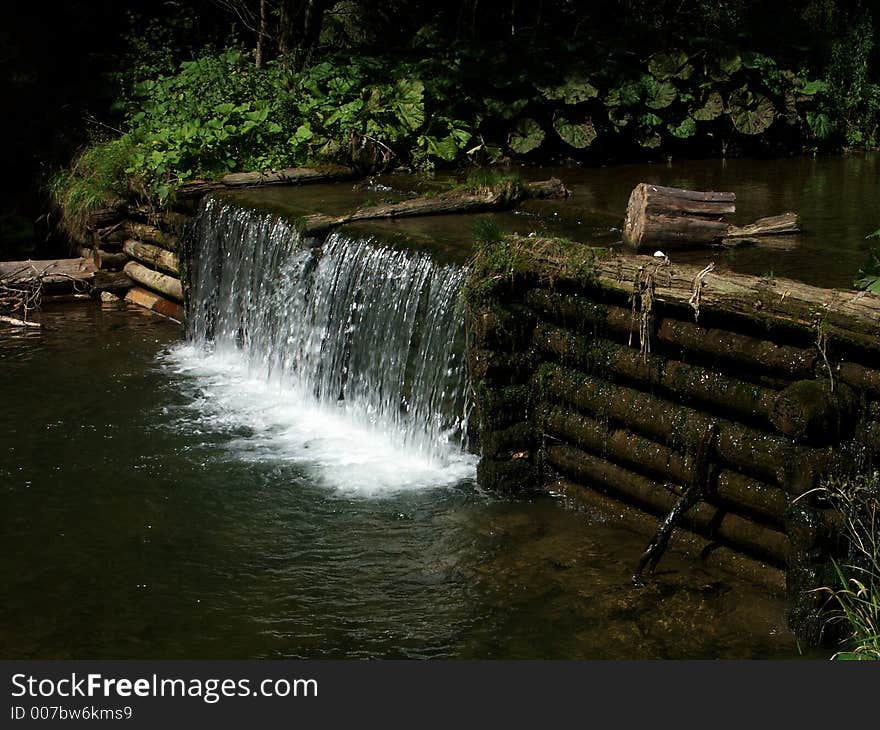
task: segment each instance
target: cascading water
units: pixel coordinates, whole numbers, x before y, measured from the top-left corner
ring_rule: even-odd
[[[189,344],[174,351],[173,359],[179,370],[195,375],[201,392],[200,407],[227,425],[247,427],[250,436],[237,441],[241,454],[297,461],[318,471],[321,479],[334,485],[367,491],[453,483],[472,476],[475,459],[462,448],[467,422],[467,390],[460,291],[467,271],[459,266],[439,266],[427,254],[390,248],[375,241],[332,233],[319,250],[306,246],[294,225],[272,216],[210,199],[199,216],[193,238],[194,254],[189,277],[190,295]]]

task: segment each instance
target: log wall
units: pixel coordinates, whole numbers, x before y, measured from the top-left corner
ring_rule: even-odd
[[[485,487],[511,491],[545,488],[561,478],[662,519],[695,476],[697,450],[710,428],[715,429],[704,500],[688,514],[686,527],[704,538],[786,570],[797,616],[817,616],[815,599],[804,599],[803,588],[821,584],[837,547],[834,514],[824,508],[816,488],[826,475],[875,464],[880,456],[880,296],[823,290],[791,282],[708,272],[643,256],[597,257],[585,247],[544,240],[509,238],[476,257],[467,293],[468,359],[475,395],[474,428],[480,454],[479,479]],[[808,639],[819,624],[795,620],[795,625]]]

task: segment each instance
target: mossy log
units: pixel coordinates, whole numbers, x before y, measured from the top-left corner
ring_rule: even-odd
[[[178,189],[176,194],[178,198],[187,199],[201,197],[209,193],[226,188],[254,187],[264,185],[292,185],[309,183],[334,182],[356,178],[358,174],[353,168],[333,165],[326,165],[319,168],[302,168],[294,167],[276,171],[231,173],[217,180],[198,180],[183,184]]]
[[[792,438],[816,445],[836,444],[849,437],[855,424],[856,396],[846,384],[837,383],[832,391],[832,381],[812,379],[795,382],[777,395],[771,421],[779,431]]]
[[[539,351],[556,357],[561,362],[598,375],[636,385],[640,388],[670,396],[681,402],[701,405],[715,412],[762,423],[771,427],[777,396],[776,391],[740,380],[709,369],[666,358],[653,353],[644,355],[637,349],[605,340],[577,334],[567,330],[540,322],[535,329],[534,344]]]
[[[876,369],[852,362],[841,362],[833,370],[834,377],[838,380],[845,383],[858,391],[863,391],[875,398],[880,398],[880,372]]]
[[[660,483],[574,447],[560,444],[552,444],[546,450],[546,461],[564,474],[589,487],[596,488],[632,502],[657,515],[666,515],[677,500],[681,490],[671,485]],[[787,536],[781,532],[703,502],[695,506],[683,519],[683,524],[687,527],[720,542],[735,546],[751,554],[771,561],[777,565],[784,565],[788,559],[789,543]]]
[[[661,345],[663,350],[680,359],[689,354],[738,371],[746,370],[788,380],[812,377],[818,352],[809,349],[777,344],[770,340],[753,337],[724,329],[706,327],[695,323],[662,316],[655,312],[649,330],[652,348]],[[589,335],[614,334],[620,342],[636,336],[639,328],[631,309],[609,304],[600,304],[585,297],[562,294],[539,287],[525,292],[525,303],[537,311],[564,326],[574,328]]]
[[[770,326],[791,327],[813,333],[815,339],[821,334],[830,343],[843,342],[874,353],[880,352],[880,296],[862,292],[824,289],[785,279],[772,280],[727,272],[711,271],[702,275],[700,267],[658,263],[654,257],[613,257],[597,261],[596,272],[600,285],[603,289],[630,294],[637,279],[650,279],[655,301],[692,311],[696,316],[700,307],[715,314],[728,315]]]
[[[597,456],[609,457],[618,464],[650,477],[673,481],[678,484],[689,484],[693,479],[694,459],[692,454],[685,454],[621,428],[614,428],[593,418],[556,406],[551,406],[542,410],[536,418],[549,436],[567,441]],[[782,527],[790,501],[789,496],[776,485],[770,485],[725,468],[710,476],[706,501],[720,507]]]
[[[672,447],[679,445],[698,443],[712,423],[717,424],[719,431],[712,457],[728,466],[766,481],[777,484],[790,494],[799,495],[815,487],[828,468],[823,452],[794,444],[787,439],[725,419],[718,418],[686,406],[681,406],[637,390],[617,385],[571,369],[552,365],[544,365],[536,375],[535,387],[553,401],[572,405],[582,412],[626,427],[641,435]]]
[[[181,323],[183,322],[184,316],[184,312],[183,307],[179,304],[164,298],[155,293],[139,287],[134,287],[128,291],[125,297],[125,301],[132,303],[150,310]]]
[[[155,271],[135,261],[130,261],[124,268],[124,272],[135,282],[146,288],[178,302],[183,302],[182,285],[180,279]]]
[[[568,191],[560,180],[553,178],[548,180],[521,184],[513,183],[504,183],[479,190],[455,190],[431,196],[422,196],[396,203],[365,207],[340,216],[317,214],[303,218],[302,229],[303,234],[316,234],[352,222],[367,220],[450,214],[472,213],[513,208],[521,201],[530,198],[560,198],[568,196]]]
[[[161,247],[132,240],[127,240],[123,247],[124,254],[153,268],[177,275],[179,274],[179,260],[178,255]]]
[[[698,317],[700,311],[709,311],[715,316],[763,326],[797,331],[815,341],[821,337],[833,348],[842,343],[875,355],[880,351],[880,296],[866,292],[825,289],[786,279],[768,279],[725,271],[707,270],[694,265],[674,264],[668,260],[645,256],[599,255],[595,256],[592,266],[593,284],[599,288],[629,298],[635,289],[651,291],[654,306],[669,307],[684,315]],[[584,285],[584,275],[580,269],[573,275],[570,261],[590,249],[557,240],[531,237],[510,237],[507,244],[522,248],[522,257],[527,257],[529,251],[539,252],[526,274],[538,274],[549,281],[571,279],[573,284]]]
[[[662,246],[666,249],[706,245],[720,241],[726,234],[729,227],[724,216],[735,212],[735,194],[730,192],[700,192],[640,183],[632,191],[628,204],[623,229],[623,240],[638,250],[650,247]]]

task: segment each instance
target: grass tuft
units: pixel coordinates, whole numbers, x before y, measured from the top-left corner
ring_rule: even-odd
[[[843,625],[847,631],[846,648],[834,655],[834,659],[867,660],[880,660],[880,471],[868,475],[829,481],[821,490],[824,496],[843,519],[844,533],[848,549],[846,560],[834,566],[838,580],[837,585],[820,589],[833,599],[835,606],[829,621]]]

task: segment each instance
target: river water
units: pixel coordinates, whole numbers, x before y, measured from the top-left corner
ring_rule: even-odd
[[[646,541],[644,526],[626,515],[573,508],[554,496],[515,498],[482,492],[474,482],[474,458],[460,444],[468,404],[459,397],[451,324],[426,303],[442,301],[456,271],[424,258],[387,251],[378,258],[353,233],[331,245],[317,270],[303,269],[259,295],[288,308],[278,321],[249,317],[264,277],[251,270],[251,285],[234,278],[203,279],[206,317],[187,342],[171,322],[124,304],[50,305],[42,314],[43,330],[0,332],[0,656],[61,658],[362,657],[570,658],[795,657],[799,650],[785,623],[786,604],[780,587],[700,563],[682,542],[664,558],[657,579],[638,589],[629,578]],[[594,210],[615,205],[579,181],[573,202]],[[377,289],[350,278],[370,265],[383,280]],[[232,237],[216,252],[215,274],[234,253]],[[428,424],[416,394],[429,398],[438,418]],[[326,372],[324,352],[341,356],[339,369]],[[754,211],[778,206],[755,192]],[[854,214],[838,227],[861,233]],[[604,231],[600,218],[576,224]],[[395,314],[375,320],[381,303]],[[857,241],[847,251],[851,259],[864,248]],[[823,275],[845,279],[842,266]],[[364,357],[382,351],[379,367]],[[297,257],[295,248],[271,254]],[[446,332],[434,343],[425,333]],[[322,319],[329,310],[350,313]],[[544,212],[544,225],[558,225]]]

